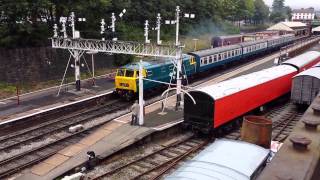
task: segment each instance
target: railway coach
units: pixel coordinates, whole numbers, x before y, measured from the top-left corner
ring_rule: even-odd
[[[319,63],[307,70],[300,73],[293,77],[292,84],[291,97],[291,101],[296,104],[303,105],[310,105],[313,101],[315,97],[319,94],[320,90],[320,63]]]
[[[241,36],[240,34],[238,35],[221,36],[219,36],[213,37],[211,40],[211,47],[213,48],[225,46],[237,44],[242,43],[244,39],[242,34]]]
[[[292,35],[288,35],[284,36],[280,36],[269,40],[263,40],[241,43],[240,44],[208,49],[189,53],[183,55],[183,62],[182,73],[187,77],[197,75],[201,73],[223,65],[226,65],[232,62],[240,62],[250,57],[267,52],[285,45],[294,41],[295,37]],[[118,69],[115,79],[115,83],[116,93],[126,100],[129,100],[135,97],[138,91],[138,78],[137,74],[139,69],[138,64],[132,63]],[[170,82],[172,80],[172,76],[174,69],[174,64],[171,59],[162,59],[154,61],[146,62],[143,65],[144,76],[149,79],[166,82]],[[155,88],[160,86],[160,84],[156,82],[144,82],[144,90]]]
[[[200,88],[190,91],[190,93],[196,101],[195,105],[188,95],[184,100],[184,125],[197,129],[205,133],[213,132],[214,129],[230,122],[236,118],[277,98],[289,92],[291,88],[292,77],[320,61],[320,52],[310,51],[289,60],[280,65],[242,76],[225,81],[205,87]]]

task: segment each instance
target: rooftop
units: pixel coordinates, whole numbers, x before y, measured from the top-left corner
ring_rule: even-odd
[[[294,31],[295,28],[301,28],[306,27],[306,24],[301,22],[297,22],[289,21],[287,22],[280,22],[268,28],[267,30],[273,30],[288,31]]]
[[[315,12],[314,8],[310,7],[310,8],[303,9],[305,8],[297,9],[295,9],[291,12],[294,13],[314,13]]]

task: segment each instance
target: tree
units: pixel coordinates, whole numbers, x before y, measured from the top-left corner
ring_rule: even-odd
[[[255,8],[253,18],[254,24],[263,24],[265,20],[267,20],[269,16],[269,7],[265,4],[263,0],[255,0],[254,4]]]
[[[292,9],[288,6],[285,7],[286,18],[289,20],[293,19],[292,18]]]
[[[277,23],[281,21],[284,21],[286,19],[287,15],[286,10],[284,4],[284,0],[274,0],[272,6],[272,12],[270,16],[270,20],[275,23]]]

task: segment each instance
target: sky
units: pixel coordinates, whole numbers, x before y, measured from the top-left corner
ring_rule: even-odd
[[[297,8],[304,8],[313,7],[317,10],[320,10],[320,0],[285,0],[285,5],[289,6],[294,9]],[[272,5],[273,0],[264,0],[267,5],[270,6]]]

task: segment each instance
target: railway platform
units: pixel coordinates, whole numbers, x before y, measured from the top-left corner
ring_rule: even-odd
[[[13,97],[1,100],[0,101],[0,123],[7,121],[21,118],[32,115],[35,115],[53,108],[70,104],[71,103],[92,97],[110,93],[112,92],[114,85],[113,79],[107,76],[102,76],[95,80],[97,86],[93,86],[91,79],[84,80],[82,84],[82,90],[78,92],[75,89],[73,83],[63,86],[63,87],[59,96],[57,95],[59,88],[58,86],[30,93],[20,95],[19,98],[19,106],[17,102],[17,97]]]
[[[280,150],[262,172],[258,179],[259,180],[275,180],[282,179],[299,180],[303,179],[307,180],[314,180],[319,179],[320,175],[320,128],[316,126],[320,123],[320,93],[317,97],[313,102],[307,110],[303,116],[294,128],[292,133],[290,135],[285,141]]]
[[[78,142],[66,147],[47,159],[35,165],[25,173],[16,178],[19,180],[27,180],[31,179],[35,180],[39,179],[53,179],[75,168],[83,166],[88,159],[87,154],[88,151],[94,151],[99,160],[105,158],[125,148],[150,135],[153,133],[165,130],[182,122],[182,110],[174,111],[174,98],[170,98],[167,103],[168,105],[164,112],[162,112],[161,103],[155,103],[148,106],[145,111],[145,122],[143,126],[134,126],[130,125],[131,118],[131,114],[124,115],[111,121],[100,127],[100,128]]]

